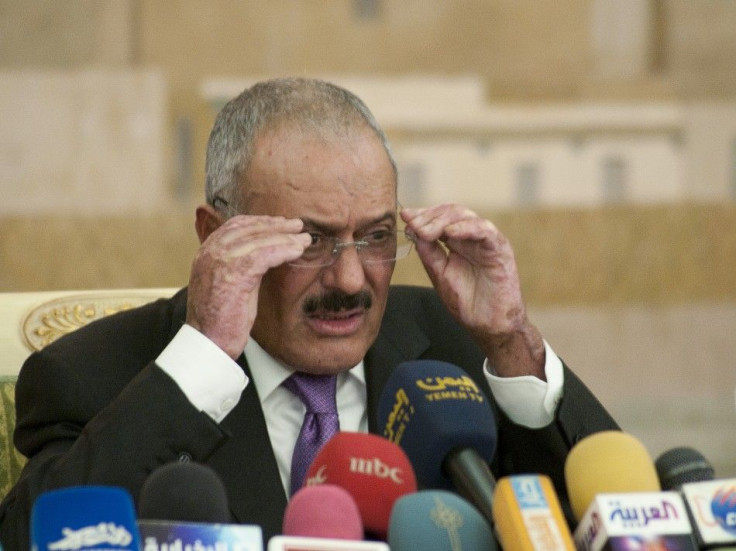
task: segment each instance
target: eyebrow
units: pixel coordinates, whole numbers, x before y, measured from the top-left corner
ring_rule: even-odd
[[[307,217],[300,217],[306,229],[316,230],[327,235],[330,234],[336,233],[342,229],[340,227],[323,223]],[[360,225],[355,231],[359,231],[367,227],[386,221],[396,222],[396,213],[392,211],[387,211],[386,213],[372,220],[370,220]]]

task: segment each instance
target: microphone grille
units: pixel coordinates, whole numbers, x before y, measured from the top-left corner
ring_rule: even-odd
[[[181,463],[171,462],[155,469],[143,484],[138,500],[139,519],[184,522],[219,523],[231,523],[225,487],[218,475],[208,466],[194,462]]]
[[[663,490],[676,490],[686,483],[714,480],[714,470],[712,466],[702,454],[693,448],[685,447],[676,447],[661,454],[654,463]]]

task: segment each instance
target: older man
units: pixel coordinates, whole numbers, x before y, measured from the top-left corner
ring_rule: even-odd
[[[189,286],[174,297],[91,324],[28,358],[17,384],[18,421],[15,444],[30,459],[19,482],[1,506],[0,538],[7,549],[27,548],[28,514],[36,496],[47,489],[76,484],[119,484],[137,495],[149,472],[169,461],[197,460],[212,467],[225,482],[234,522],[261,524],[267,537],[279,532],[287,497],[302,481],[291,481],[292,461],[306,409],[298,393],[288,382],[294,373],[309,380],[325,380],[335,393],[340,430],[379,432],[375,424],[376,401],[392,369],[403,360],[434,358],[462,366],[493,399],[499,431],[495,473],[544,472],[552,476],[564,500],[563,461],[571,445],[584,435],[617,426],[593,396],[561,362],[527,318],[512,248],[493,224],[457,204],[415,209],[398,207],[396,167],[385,136],[366,106],[354,95],[332,84],[308,79],[285,79],[258,83],[227,104],[217,118],[207,149],[207,203],[196,210],[196,231],[202,244],[192,264]],[[435,289],[389,286],[394,265],[414,245]]]

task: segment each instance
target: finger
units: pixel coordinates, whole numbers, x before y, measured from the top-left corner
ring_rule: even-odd
[[[472,211],[459,205],[442,205],[424,209],[411,209],[406,215],[405,221],[410,228],[420,238],[431,241],[445,237],[445,228],[450,225],[464,220],[475,219],[481,219]]]
[[[417,240],[416,245],[416,251],[431,281],[436,288],[441,284],[442,277],[447,261],[447,253],[441,244],[436,241]]]
[[[213,233],[215,240],[221,240],[224,244],[233,240],[245,238],[251,238],[263,235],[274,234],[294,234],[302,232],[303,228],[303,222],[299,219],[289,219],[281,217],[239,215],[228,220],[219,228]]]

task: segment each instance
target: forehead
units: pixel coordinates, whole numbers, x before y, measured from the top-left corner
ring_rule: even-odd
[[[289,216],[307,216],[332,220],[351,218],[370,217],[396,210],[396,176],[385,149],[376,135],[367,128],[359,128],[338,136],[281,130],[265,133],[256,140],[252,161],[246,173],[245,203],[250,213]]]

